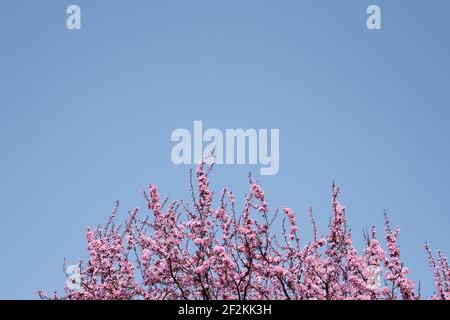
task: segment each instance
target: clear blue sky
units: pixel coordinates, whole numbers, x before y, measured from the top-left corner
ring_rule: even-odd
[[[346,206],[356,243],[362,245],[362,229],[376,223],[382,236],[382,210],[387,209],[393,222],[401,227],[400,245],[404,259],[411,268],[413,281],[422,280],[424,293],[430,295],[433,289],[432,278],[422,246],[426,240],[449,255],[450,191],[450,48],[449,1],[363,0],[322,1],[200,0],[178,1],[61,1],[2,0],[0,11],[0,298],[36,298],[36,290],[61,290],[66,282],[61,266],[63,256],[73,263],[86,257],[84,228],[105,222],[116,198],[122,201],[122,220],[128,209],[145,205],[140,192],[151,182],[159,185],[163,194],[182,199],[188,199],[187,166],[175,167],[170,160],[170,133],[177,128],[192,128],[193,120],[202,120],[206,128],[280,128],[280,172],[274,176],[258,177],[259,166],[223,166],[215,169],[213,187],[229,186],[242,198],[247,186],[246,171],[252,170],[266,190],[272,208],[285,204],[295,209],[305,238],[310,235],[306,212],[309,205],[313,206],[321,228],[325,232],[330,213],[330,188],[333,178],[343,188],[342,201]],[[383,31],[368,31],[365,23],[367,6],[373,3],[381,6]],[[82,8],[82,31],[66,30],[66,7],[74,2]]]

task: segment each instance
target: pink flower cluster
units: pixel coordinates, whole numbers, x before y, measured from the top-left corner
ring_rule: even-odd
[[[116,207],[106,226],[87,230],[89,259],[82,269],[81,290],[65,288],[66,294],[60,299],[240,299],[331,299],[402,299],[411,300],[420,298],[413,281],[408,278],[408,270],[401,260],[398,242],[399,228],[392,230],[386,217],[385,239],[387,243],[387,252],[382,247],[374,227],[366,237],[367,246],[360,255],[353,245],[351,232],[347,225],[345,209],[338,200],[339,189],[333,185],[332,196],[332,214],[327,237],[318,236],[315,220],[310,209],[309,214],[313,229],[313,239],[302,245],[298,235],[297,216],[291,208],[283,207],[284,216],[279,235],[272,231],[277,220],[277,214],[270,215],[264,191],[258,183],[250,178],[250,187],[241,210],[237,208],[233,194],[226,189],[222,190],[216,199],[209,186],[208,175],[212,167],[201,163],[196,171],[198,189],[196,193],[191,172],[191,187],[192,207],[183,202],[161,201],[157,187],[151,184],[145,195],[151,215],[138,219],[138,209],[132,210],[124,224],[115,226]],[[436,291],[432,299],[449,299],[449,269],[447,260],[439,251],[437,262],[426,244],[426,249],[435,280]],[[49,297],[40,291],[41,298],[58,299],[56,295]]]

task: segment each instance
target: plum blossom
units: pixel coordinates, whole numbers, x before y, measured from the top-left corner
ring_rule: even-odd
[[[376,237],[375,226],[366,237],[366,248],[359,254],[353,243],[352,232],[348,225],[345,207],[339,201],[340,190],[333,184],[331,204],[331,217],[326,236],[320,234],[310,208],[308,212],[313,232],[312,239],[303,243],[298,236],[297,215],[291,208],[284,206],[281,223],[276,211],[270,214],[264,191],[260,184],[250,179],[249,191],[240,208],[234,194],[225,188],[217,195],[210,189],[209,174],[213,166],[202,162],[197,166],[195,175],[191,174],[190,186],[191,204],[180,201],[161,201],[158,189],[155,185],[150,185],[144,195],[150,213],[142,217],[138,216],[138,208],[129,212],[127,220],[122,224],[115,225],[118,209],[116,205],[106,225],[86,229],[87,251],[87,262],[79,265],[76,291],[67,284],[64,295],[38,293],[41,299],[92,300],[104,299],[132,300],[209,300],[213,299],[252,300],[280,299],[287,300],[401,299],[410,300],[419,298],[415,283],[409,278],[409,270],[401,259],[398,237],[400,230],[396,228],[392,229],[386,216],[385,229],[386,249]],[[435,280],[435,293],[431,299],[449,299],[450,273],[447,260],[439,250],[436,259],[427,243],[425,247]],[[289,227],[285,229],[285,219]]]

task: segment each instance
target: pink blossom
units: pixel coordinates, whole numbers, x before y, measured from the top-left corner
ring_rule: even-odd
[[[297,215],[288,207],[283,207],[284,218],[282,224],[277,219],[276,213],[270,213],[263,189],[254,181],[250,181],[249,192],[240,208],[233,194],[224,188],[214,200],[208,177],[212,167],[203,162],[198,165],[195,173],[197,188],[191,178],[191,190],[192,203],[161,201],[157,187],[151,184],[145,194],[149,209],[153,214],[139,218],[137,209],[131,211],[124,225],[115,225],[116,207],[106,225],[86,230],[88,260],[81,267],[81,290],[67,289],[62,297],[38,292],[40,299],[94,300],[99,299],[186,299],[299,299],[303,300],[348,299],[418,299],[414,281],[408,278],[409,270],[401,259],[401,252],[398,244],[399,228],[391,229],[387,217],[385,224],[386,252],[376,237],[375,226],[366,237],[366,247],[360,254],[354,246],[344,207],[339,201],[339,189],[333,185],[331,204],[331,218],[326,237],[320,236],[310,209],[308,213],[314,234],[311,240],[301,244],[298,236]],[[449,282],[450,273],[447,260],[439,251],[435,259],[427,243],[426,250],[435,281],[435,293],[433,299],[450,299]],[[275,231],[280,225],[274,227],[278,222],[281,226],[281,234]]]

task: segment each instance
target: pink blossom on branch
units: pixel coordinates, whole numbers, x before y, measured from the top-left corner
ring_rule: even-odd
[[[386,217],[386,232],[387,252],[383,249],[373,226],[371,234],[366,236],[367,246],[360,255],[353,245],[352,235],[347,223],[345,209],[338,200],[339,189],[333,185],[332,196],[332,215],[326,238],[318,235],[317,227],[311,209],[308,213],[313,230],[313,239],[307,243],[301,244],[296,213],[288,207],[282,207],[284,215],[280,233],[276,234],[277,212],[270,214],[266,196],[260,184],[250,178],[249,190],[241,210],[237,209],[237,203],[232,193],[224,188],[217,196],[210,190],[209,177],[213,164],[208,166],[203,162],[196,167],[196,188],[191,175],[190,184],[191,206],[184,202],[161,200],[157,186],[151,184],[144,194],[151,214],[138,219],[138,209],[131,210],[124,224],[115,225],[116,205],[107,225],[86,231],[89,259],[81,268],[81,289],[77,290],[66,287],[64,296],[60,297],[39,292],[41,299],[201,299],[205,300],[218,299],[287,299],[416,299],[420,297],[415,291],[415,283],[408,278],[408,270],[401,261],[398,243],[399,228],[392,230]],[[435,280],[436,291],[432,299],[449,299],[449,271],[447,259],[439,252],[437,262],[427,244],[426,249]]]

